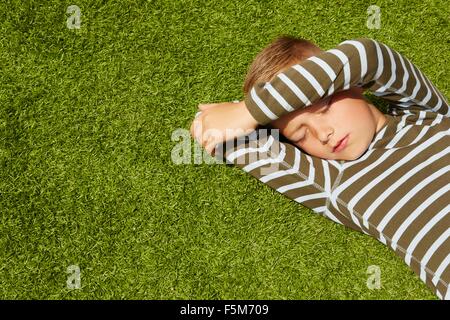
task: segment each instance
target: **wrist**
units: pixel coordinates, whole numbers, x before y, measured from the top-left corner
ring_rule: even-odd
[[[245,118],[248,119],[248,120],[252,127],[256,128],[259,124],[258,122],[252,115],[249,111],[245,104],[245,100],[238,102],[239,107],[245,115]]]

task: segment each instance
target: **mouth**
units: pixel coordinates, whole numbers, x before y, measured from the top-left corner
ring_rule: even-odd
[[[349,134],[348,134],[343,138],[338,142],[338,143],[333,149],[333,153],[339,152],[343,150],[346,146],[348,142],[349,138]]]

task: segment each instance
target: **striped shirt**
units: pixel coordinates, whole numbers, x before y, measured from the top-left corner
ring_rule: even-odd
[[[245,101],[248,110],[262,126],[293,110],[305,108],[334,93],[356,86],[364,88],[388,102],[387,121],[375,135],[367,150],[358,159],[350,161],[327,160],[311,156],[278,135],[276,130],[257,129],[250,135],[217,146],[215,156],[239,167],[277,191],[335,222],[371,236],[394,250],[433,291],[440,299],[450,299],[449,281],[450,273],[450,107],[444,96],[427,78],[423,73],[406,58],[386,45],[369,38],[358,38],[340,43],[336,48],[322,52],[299,63],[282,72],[270,82],[255,84]]]

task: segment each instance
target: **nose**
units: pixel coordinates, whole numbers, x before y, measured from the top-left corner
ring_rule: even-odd
[[[330,139],[330,138],[332,134],[332,129],[324,131],[320,133],[319,134],[319,140],[320,140],[322,144],[327,144]]]
[[[312,133],[323,145],[328,144],[330,140],[334,133],[334,128],[330,124],[325,118],[318,114],[317,117],[314,117],[310,118],[310,123],[309,121],[310,128],[313,132]]]
[[[328,143],[334,132],[333,127],[332,129],[329,125],[325,124],[322,123],[317,125],[315,131],[316,129],[316,136],[319,141],[324,145]]]

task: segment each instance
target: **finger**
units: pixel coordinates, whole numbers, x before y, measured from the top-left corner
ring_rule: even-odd
[[[214,107],[217,106],[217,103],[213,103],[211,104],[199,104],[198,107],[201,111],[205,111],[206,110]]]
[[[194,120],[191,124],[189,131],[192,138],[195,138],[194,133],[194,122],[195,122]]]
[[[209,142],[205,148],[208,154],[212,156],[214,156],[216,144],[213,140],[210,144]]]
[[[213,142],[214,142],[215,138],[211,131],[209,130],[207,130],[207,131],[203,133],[202,140],[201,146],[202,145],[205,149],[208,146]]]
[[[210,144],[214,142],[215,138],[213,134],[211,134],[211,131],[206,131],[203,135],[203,147],[205,148],[210,145]]]
[[[201,120],[195,120],[193,124],[194,128],[194,135],[193,135],[195,140],[201,145],[202,145],[202,124]]]

